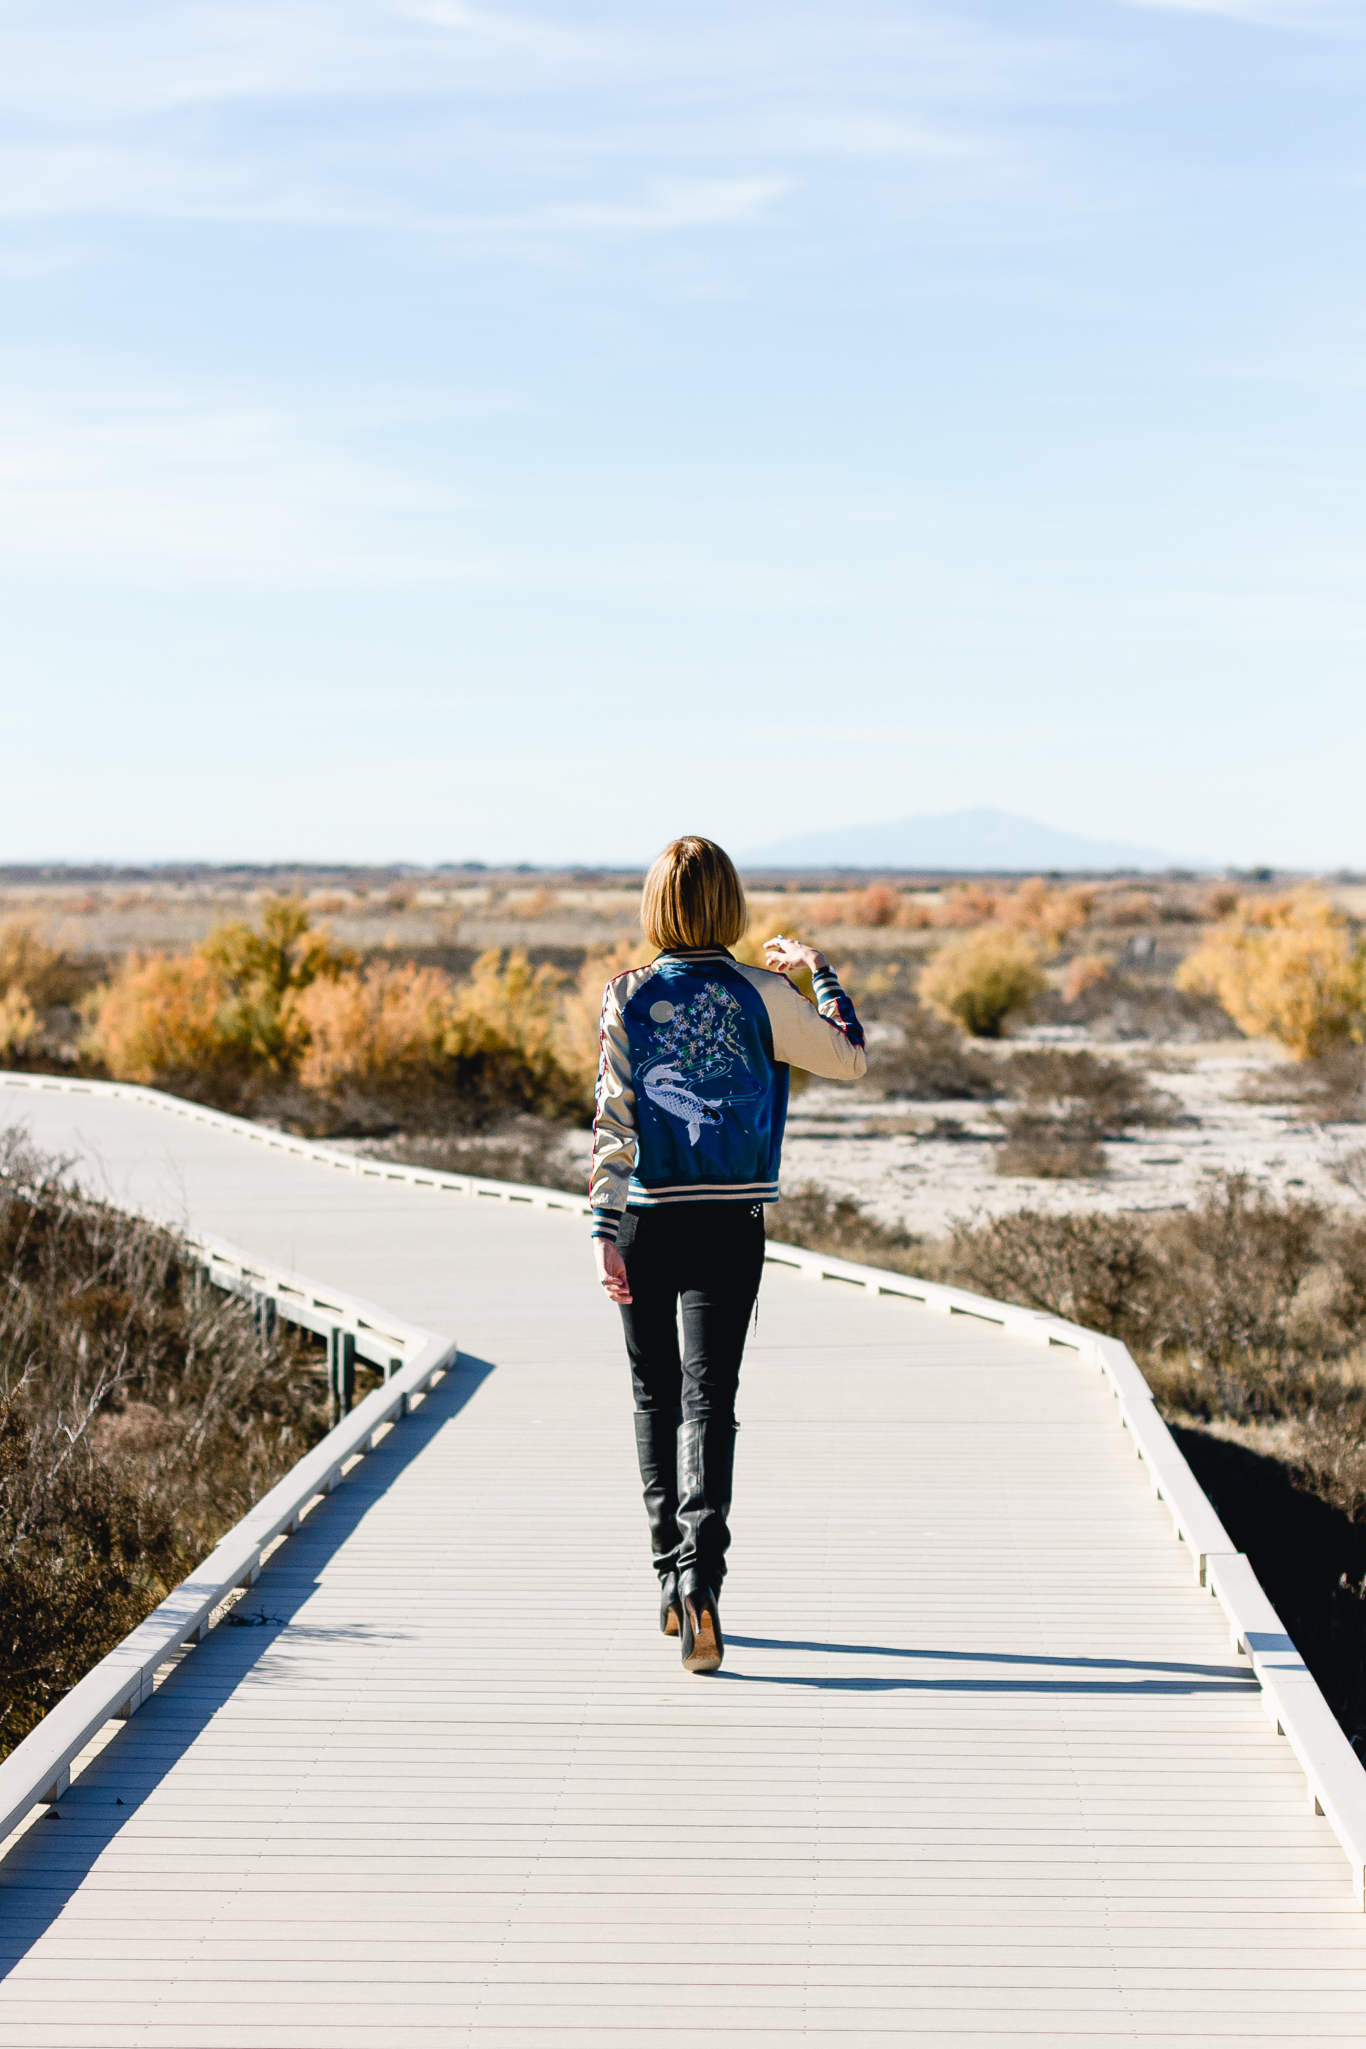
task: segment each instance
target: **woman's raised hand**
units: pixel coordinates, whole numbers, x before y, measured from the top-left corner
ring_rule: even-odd
[[[827,958],[817,950],[780,934],[765,942],[765,964],[771,970],[782,972],[805,968],[814,973],[828,966]]]

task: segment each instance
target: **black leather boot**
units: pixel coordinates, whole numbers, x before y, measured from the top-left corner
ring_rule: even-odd
[[[693,1673],[706,1673],[716,1671],[723,1661],[724,1644],[716,1596],[710,1588],[704,1588],[684,1596],[682,1604],[681,1649],[684,1669]]]
[[[677,1560],[679,1587],[685,1606],[689,1595],[718,1594],[726,1571],[725,1555],[730,1543],[728,1521],[732,1492],[735,1439],[738,1425],[725,1418],[685,1419],[678,1434],[678,1500],[677,1519],[682,1538]]]
[[[677,1516],[678,1434],[682,1413],[637,1412],[634,1418],[639,1466],[651,1541],[653,1561],[661,1586],[660,1627],[664,1635],[679,1635],[682,1612],[678,1588],[677,1568],[680,1534]]]

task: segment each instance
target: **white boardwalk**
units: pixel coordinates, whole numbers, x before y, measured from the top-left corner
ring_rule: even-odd
[[[592,1285],[584,1221],[343,1176],[129,1104],[62,1095],[0,1099],[47,1147],[84,1156],[87,1179],[460,1338],[464,1363],[288,1540],[245,1605],[262,1626],[217,1629],[111,1743],[61,1803],[61,1822],[35,1824],[0,1864],[0,2045],[264,2049],[795,2042],[937,2045],[1360,2042],[1366,2034],[1366,1925],[1328,1823],[1307,1813],[1304,1780],[1146,1484],[1098,1372],[977,1325],[769,1269],[742,1382],[734,1561],[723,1604],[731,1649],[720,1677],[689,1680],[656,1625],[618,1324]]]

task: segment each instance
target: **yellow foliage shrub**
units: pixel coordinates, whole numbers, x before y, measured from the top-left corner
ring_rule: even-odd
[[[1177,987],[1215,996],[1241,1031],[1276,1038],[1299,1058],[1314,1058],[1341,1044],[1366,1039],[1366,943],[1353,943],[1346,921],[1323,894],[1308,888],[1274,900],[1244,898],[1181,964],[1176,976]]]
[[[943,893],[933,921],[938,925],[953,928],[970,928],[994,919],[997,913],[998,893],[983,883],[971,882],[952,886]]]
[[[590,1099],[595,1085],[600,1046],[600,1025],[605,983],[630,968],[646,964],[651,956],[650,944],[637,934],[620,938],[612,948],[595,949],[586,956],[573,986],[563,994],[560,1007],[560,1046],[562,1063]]]
[[[1085,924],[1094,904],[1094,892],[1082,887],[1051,888],[1039,877],[1020,882],[1013,892],[1004,893],[997,899],[997,917],[1002,923],[1034,934],[1052,950],[1062,945],[1070,934]]]
[[[292,1072],[303,1050],[295,999],[320,979],[333,979],[358,965],[357,955],[334,947],[327,931],[314,931],[306,904],[297,897],[276,897],[264,902],[260,932],[243,922],[222,925],[210,933],[196,951],[217,973],[225,991],[221,1027],[242,1061],[278,1074]]]
[[[22,1053],[30,1040],[36,1036],[39,1026],[38,1016],[28,998],[20,988],[10,988],[0,994],[0,1054],[13,1054]]]
[[[557,892],[545,885],[540,885],[527,896],[508,900],[505,909],[511,917],[530,922],[551,916],[561,906],[561,900]]]
[[[13,920],[0,927],[0,997],[14,996],[39,1011],[60,1000],[68,965],[63,954],[42,941],[36,920]]]
[[[302,1086],[333,1096],[344,1088],[400,1089],[432,1079],[446,1064],[455,993],[448,977],[435,969],[379,962],[363,970],[317,979],[290,999],[290,1027],[302,1045],[296,1070]]]
[[[1112,964],[1105,956],[1093,955],[1078,955],[1068,965],[1063,984],[1062,992],[1064,1001],[1069,1004],[1074,1003],[1090,989],[1109,977]]]
[[[1039,876],[1022,881],[1014,888],[977,882],[955,885],[945,892],[930,921],[939,926],[968,929],[990,923],[1033,934],[1052,951],[1063,944],[1070,934],[1082,927],[1095,909],[1096,892],[1083,886],[1051,886]]]
[[[228,991],[217,969],[198,952],[179,956],[129,956],[112,984],[101,993],[87,1049],[102,1058],[114,1078],[146,1083],[218,1069],[231,1061],[233,1049],[219,1016]]]
[[[196,1074],[263,1072],[278,1076],[292,1073],[304,1043],[293,1000],[320,977],[334,977],[354,963],[354,956],[333,949],[326,933],[312,931],[306,907],[296,898],[276,898],[264,904],[260,932],[242,922],[218,927],[197,947],[183,956],[130,956],[94,1002],[86,1050],[102,1059],[116,1078],[145,1081]]]
[[[887,884],[875,883],[860,892],[850,892],[847,901],[849,922],[856,926],[877,928],[896,924],[901,903],[899,893]]]
[[[764,949],[768,941],[780,935],[808,944],[812,943],[793,922],[791,912],[773,911],[766,916],[752,921],[743,937],[731,950],[737,960],[753,966],[763,967],[767,965]],[[788,978],[809,998],[812,993],[811,976],[805,969],[792,971]]]
[[[919,987],[920,997],[943,1015],[956,1019],[970,1034],[980,1037],[999,1037],[1006,1019],[1029,1009],[1034,997],[1046,987],[1037,943],[1028,933],[1000,926],[988,926],[947,943],[923,971]]]
[[[1122,894],[1112,895],[1105,904],[1104,921],[1115,926],[1130,927],[1159,923],[1161,915],[1161,906],[1158,898],[1152,891],[1132,890]]]
[[[454,1079],[463,1090],[528,1109],[557,1113],[576,1108],[585,1110],[591,1100],[591,1081],[585,1094],[582,1078],[565,1061],[559,1002],[566,977],[547,964],[533,970],[524,949],[511,949],[506,957],[495,947],[478,957],[470,981],[457,989],[445,1041]]]

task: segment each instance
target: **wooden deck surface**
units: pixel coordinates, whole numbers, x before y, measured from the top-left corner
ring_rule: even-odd
[[[619,1326],[592,1284],[584,1220],[329,1172],[126,1102],[28,1094],[0,1107],[112,1197],[154,1207],[460,1339],[463,1362],[281,1549],[245,1606],[259,1626],[217,1629],[107,1747],[48,1821],[16,1840],[0,1871],[0,2044],[181,2049],[375,2049],[793,2042],[941,2045],[1359,2042],[1366,2033],[1366,1927],[1327,1823],[1307,1813],[1304,1779],[1148,1487],[1098,1372],[976,1324],[769,1269],[742,1381],[726,1667],[716,1679],[688,1679],[656,1624]]]

